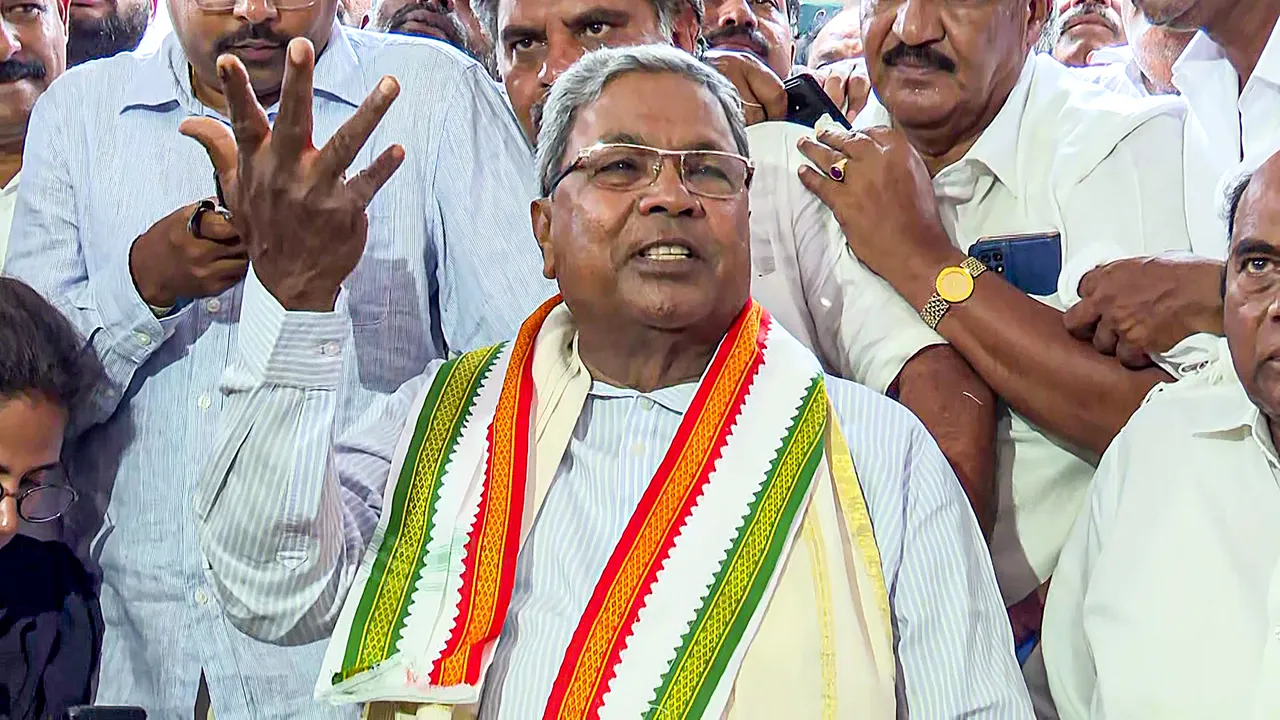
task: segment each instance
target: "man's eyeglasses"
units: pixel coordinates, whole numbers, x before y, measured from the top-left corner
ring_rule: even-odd
[[[611,143],[595,145],[581,150],[574,161],[555,178],[548,191],[549,196],[567,176],[579,170],[585,173],[587,180],[597,187],[621,192],[638,190],[653,185],[658,179],[666,158],[675,158],[682,183],[690,193],[713,199],[726,199],[736,196],[749,186],[754,170],[749,159],[736,154],[710,150],[669,151],[640,145]]]
[[[43,482],[11,493],[0,486],[0,501],[9,496],[16,500],[19,517],[26,522],[39,524],[49,522],[61,516],[78,498],[78,494],[70,487],[59,482]]]
[[[203,12],[212,13],[225,13],[234,11],[238,4],[246,0],[194,0],[196,7]],[[276,11],[289,11],[306,9],[314,6],[317,0],[266,0]]]

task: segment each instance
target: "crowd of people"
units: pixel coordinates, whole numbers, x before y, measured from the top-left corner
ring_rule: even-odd
[[[229,0],[0,0],[0,719],[61,720],[70,707],[123,708],[160,720],[655,718],[1280,718],[1280,4],[1273,0],[856,0],[814,8],[795,0]],[[816,127],[794,122],[793,78],[811,76],[830,101]],[[173,29],[137,50],[162,17]]]

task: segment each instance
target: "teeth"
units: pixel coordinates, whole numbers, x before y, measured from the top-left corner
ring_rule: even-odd
[[[667,244],[653,246],[647,249],[642,254],[643,258],[654,260],[677,260],[691,257],[691,252],[686,248],[682,246]]]

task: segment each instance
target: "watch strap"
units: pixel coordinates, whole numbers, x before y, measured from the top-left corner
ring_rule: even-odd
[[[920,317],[930,329],[935,329],[952,305],[935,292],[920,311]],[[987,266],[975,257],[967,257],[959,266],[975,279],[988,270]]]

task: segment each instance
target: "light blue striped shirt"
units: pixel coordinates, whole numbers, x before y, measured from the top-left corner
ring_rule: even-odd
[[[319,636],[331,629],[373,529],[396,445],[406,424],[416,418],[412,404],[439,364],[375,407],[353,431],[333,440],[342,359],[321,349],[342,343],[348,322],[342,301],[334,314],[286,313],[251,275],[247,286],[238,360],[227,382],[230,409],[198,494],[202,540],[229,611],[247,632],[263,637]],[[859,385],[828,376],[827,388],[858,466],[893,606],[902,701],[912,718],[1030,718],[1030,702],[1013,654],[1011,633],[984,542],[963,491],[938,447],[918,420],[901,406]],[[482,706],[482,720],[525,720],[541,716],[563,653],[612,550],[676,432],[697,386],[692,383],[645,394],[594,383],[569,446],[518,562],[515,590]]]
[[[285,647],[250,639],[235,629],[216,600],[191,511],[199,470],[207,463],[216,435],[243,407],[217,391],[225,370],[237,353],[242,285],[192,305],[158,322],[134,289],[127,266],[131,242],[160,218],[214,192],[212,167],[201,146],[177,133],[180,121],[209,112],[191,94],[186,60],[175,35],[153,56],[126,55],[73,68],[44,94],[33,112],[6,270],[29,281],[66,311],[106,365],[110,384],[77,419],[81,433],[67,451],[81,499],[66,528],[103,572],[102,602],[106,625],[98,702],[144,706],[153,720],[189,720],[203,670],[218,720],[350,718],[353,712],[319,706],[311,698],[324,647],[315,634],[273,637]],[[366,255],[344,288],[353,328],[335,385],[343,388],[343,401],[328,410],[324,423],[348,424],[379,397],[421,373],[432,359],[506,338],[555,287],[543,278],[527,210],[536,188],[526,143],[506,103],[480,66],[440,42],[335,28],[315,72],[315,139],[321,144],[346,120],[384,74],[397,76],[403,92],[352,167],[361,169],[392,142],[404,144],[407,161],[369,208],[370,226]],[[351,528],[372,524],[380,487],[348,500]]]

